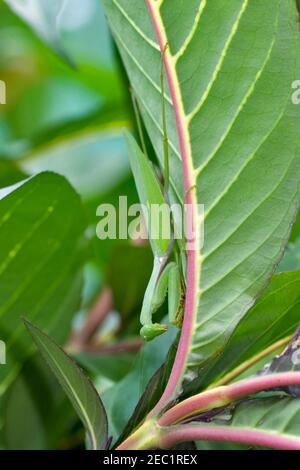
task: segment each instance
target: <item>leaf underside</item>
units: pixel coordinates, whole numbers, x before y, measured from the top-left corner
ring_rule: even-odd
[[[293,223],[299,202],[299,109],[291,104],[291,85],[298,73],[299,37],[295,4],[293,0],[274,0],[270,8],[270,1],[231,0],[190,0],[188,9],[182,0],[143,1],[139,0],[103,0],[107,16],[141,109],[146,126],[159,159],[163,164],[163,147],[160,84],[159,78],[161,55],[156,32],[169,45],[166,55],[170,65],[168,79],[173,87],[172,100],[166,90],[166,101],[170,154],[171,186],[179,201],[183,201],[183,179],[178,137],[178,127],[182,131],[188,171],[197,184],[197,203],[205,204],[205,240],[203,249],[195,254],[198,261],[196,275],[198,296],[189,339],[189,350],[184,367],[186,374],[202,366],[222,349],[238,323],[260,295],[280,258]],[[153,8],[156,33],[146,4]],[[174,117],[174,107],[178,113],[177,126]]]

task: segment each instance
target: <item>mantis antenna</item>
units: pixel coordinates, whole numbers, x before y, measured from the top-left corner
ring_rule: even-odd
[[[169,148],[167,126],[166,108],[165,97],[165,89],[164,66],[164,56],[166,51],[168,47],[168,43],[166,43],[162,55],[160,74],[161,96],[162,119],[163,131],[163,143],[164,165],[164,196],[168,202],[169,181],[170,177],[169,164]],[[149,159],[149,158],[145,141],[144,136],[140,112],[136,96],[134,90],[131,88],[130,90],[131,94],[134,112],[138,130],[138,132],[144,155]]]
[[[164,59],[165,53],[168,47],[168,43],[167,42],[162,53],[161,68],[160,73],[161,95],[162,114],[163,132],[163,141],[164,163],[164,194],[166,198],[168,196],[169,184],[169,148],[167,130],[166,104],[165,101],[165,92],[164,69]]]

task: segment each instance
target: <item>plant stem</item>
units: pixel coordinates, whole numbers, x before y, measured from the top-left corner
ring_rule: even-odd
[[[96,332],[111,310],[113,306],[113,301],[112,292],[109,286],[104,288],[93,306],[91,310],[88,314],[85,322],[82,328],[78,331],[74,332],[67,346],[68,350],[77,352],[85,349],[95,332]]]
[[[182,442],[207,440],[223,442],[232,442],[283,450],[300,450],[300,440],[290,437],[277,435],[271,432],[245,429],[235,429],[223,426],[209,426],[187,425],[182,425],[177,427],[165,428],[162,432],[160,443],[161,447],[167,449]]]
[[[278,341],[260,353],[256,355],[247,361],[244,362],[240,365],[227,374],[222,378],[209,386],[208,390],[216,388],[221,386],[226,385],[232,381],[258,362],[276,351],[286,346],[291,340],[293,336],[290,336]]]
[[[155,448],[159,447],[160,439],[160,429],[157,424],[154,420],[146,420],[141,426],[122,443],[118,447],[116,450],[143,450]]]
[[[159,426],[168,426],[182,421],[190,417],[196,416],[203,412],[216,408],[225,406],[248,395],[273,388],[282,387],[290,385],[300,385],[300,372],[288,372],[284,373],[280,373],[263,376],[259,376],[240,381],[228,386],[219,387],[215,389],[206,391],[200,394],[187,399],[172,408],[162,415],[158,422]]]

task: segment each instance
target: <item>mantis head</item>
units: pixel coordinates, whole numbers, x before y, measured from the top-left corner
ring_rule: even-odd
[[[161,325],[156,323],[154,324],[144,325],[141,329],[140,333],[143,339],[147,341],[151,341],[152,340],[156,337],[166,332],[168,328],[164,325]]]

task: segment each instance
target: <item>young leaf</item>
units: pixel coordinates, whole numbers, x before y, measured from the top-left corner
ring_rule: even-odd
[[[129,156],[131,167],[134,177],[141,205],[142,204],[148,210],[144,213],[148,229],[153,231],[152,233],[158,234],[159,236],[151,239],[151,231],[149,235],[149,238],[154,255],[158,257],[163,257],[167,252],[171,238],[170,236],[164,236],[164,228],[159,225],[160,221],[155,217],[149,217],[151,214],[151,209],[154,207],[160,207],[166,204],[158,179],[147,157],[141,150],[135,140],[129,132],[125,130],[125,136],[129,151]]]
[[[181,0],[145,1],[103,0],[113,33],[119,48],[153,145],[163,165],[160,81],[161,52],[165,50],[164,59],[171,97],[166,91],[167,115],[169,135],[171,185],[180,200],[186,199],[194,209],[188,221],[200,235],[202,219],[197,216],[197,203],[204,203],[205,247],[188,252],[188,272],[184,326],[176,361],[164,399],[164,403],[175,396],[184,377],[189,377],[222,349],[235,328],[265,287],[282,254],[299,204],[299,107],[291,105],[291,83],[298,77],[299,37],[298,16],[294,0],[273,0],[271,9],[269,2],[242,0],[193,1],[186,7]]]
[[[68,396],[83,423],[88,434],[90,447],[94,450],[105,449],[108,441],[108,435],[107,420],[105,410],[98,394],[93,385],[75,362],[71,360],[67,354],[48,336],[35,326],[29,322],[25,320],[24,323],[40,352]]]

